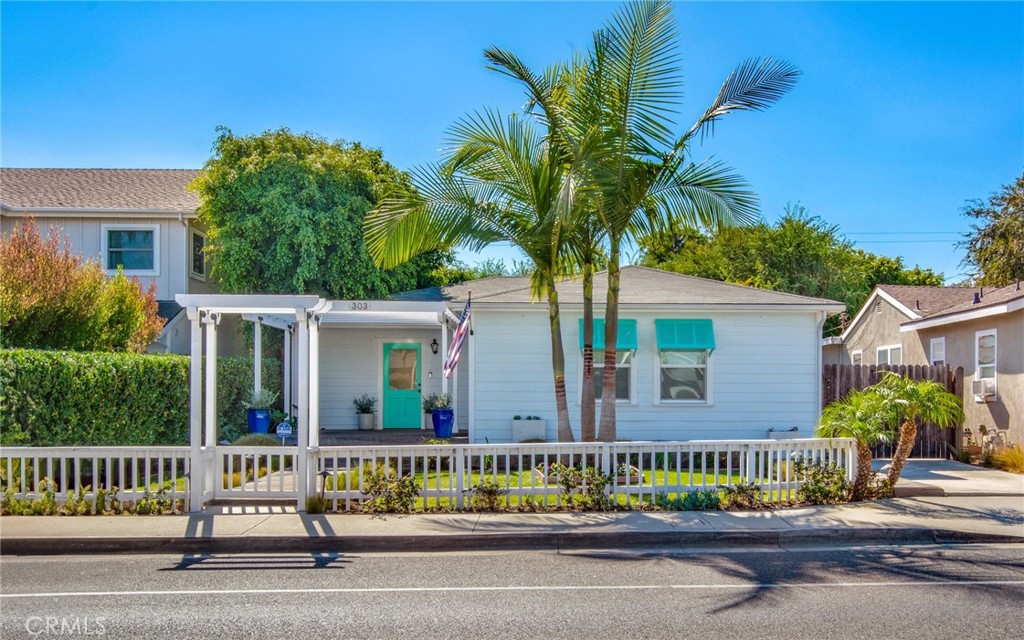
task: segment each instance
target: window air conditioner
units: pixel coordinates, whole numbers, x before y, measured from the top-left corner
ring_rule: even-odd
[[[992,400],[995,396],[995,381],[991,379],[972,380],[972,392],[975,397],[980,400]]]

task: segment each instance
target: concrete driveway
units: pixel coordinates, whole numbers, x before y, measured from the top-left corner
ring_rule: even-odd
[[[992,469],[948,460],[928,459],[911,459],[905,467],[896,488],[896,495],[900,497],[923,496],[1020,496],[1024,499],[1024,475],[1014,474]],[[890,460],[886,459],[873,460],[872,467],[876,472],[884,474],[888,472]]]

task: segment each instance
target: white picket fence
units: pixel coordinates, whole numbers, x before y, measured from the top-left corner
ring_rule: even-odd
[[[511,506],[530,500],[540,504],[561,505],[563,491],[550,465],[559,463],[584,469],[592,467],[611,478],[606,491],[612,502],[654,501],[660,493],[672,498],[694,491],[754,483],[763,496],[776,500],[794,499],[804,479],[795,469],[795,461],[837,463],[852,482],[856,472],[856,451],[854,439],[805,439],[783,440],[738,440],[651,442],[326,447],[310,448],[303,459],[296,447],[245,447],[223,446],[201,450],[196,466],[191,463],[189,447],[148,447],[0,448],[0,490],[20,498],[40,496],[44,477],[54,482],[56,499],[61,502],[84,487],[86,499],[95,499],[96,489],[118,487],[121,499],[132,500],[163,490],[166,497],[185,501],[186,509],[199,510],[212,499],[294,499],[299,510],[304,509],[306,497],[320,493],[345,510],[355,509],[365,497],[369,473],[385,468],[398,476],[413,476],[424,507],[466,508],[480,482],[487,477],[502,490],[502,501]]]
[[[778,500],[794,499],[804,479],[796,470],[796,461],[835,463],[844,468],[850,482],[857,471],[854,439],[794,439],[780,440],[583,443],[456,445],[432,445],[412,447],[323,447],[318,450],[316,490],[337,503],[340,508],[350,510],[366,498],[365,491],[368,474],[386,467],[397,476],[412,475],[426,507],[466,508],[477,484],[489,477],[502,491],[505,505],[522,504],[527,498],[542,504],[562,504],[562,488],[550,470],[554,462],[585,469],[592,466],[611,479],[606,491],[613,502],[622,503],[628,500],[654,501],[660,493],[670,498],[694,491],[755,483],[763,496]]]
[[[0,447],[0,492],[11,492],[16,498],[37,498],[42,495],[45,480],[51,480],[55,499],[62,503],[71,495],[84,488],[83,497],[94,501],[97,489],[108,490],[117,486],[121,500],[134,500],[163,491],[166,497],[187,502],[190,470],[190,447],[170,446],[147,447]]]

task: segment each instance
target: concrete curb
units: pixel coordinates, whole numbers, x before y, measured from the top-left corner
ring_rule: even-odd
[[[43,555],[174,553],[210,554],[271,553],[317,553],[478,551],[592,549],[668,546],[691,548],[777,547],[799,545],[883,545],[916,544],[1024,543],[1024,536],[925,528],[837,527],[827,528],[776,530],[738,530],[707,532],[689,531],[559,533],[432,535],[306,537],[302,536],[228,536],[204,538],[164,537],[61,537],[3,538],[0,542],[0,556]]]

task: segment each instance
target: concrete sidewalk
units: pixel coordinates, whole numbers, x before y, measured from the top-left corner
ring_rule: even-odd
[[[237,515],[203,514],[184,516],[0,517],[0,554],[9,555],[134,552],[139,553],[178,553],[432,551],[539,548],[615,548],[650,545],[692,547],[985,542],[1024,542],[1024,497],[934,497],[754,512],[470,513],[369,516],[358,514],[309,515],[283,512],[284,508],[249,508],[256,512]]]

